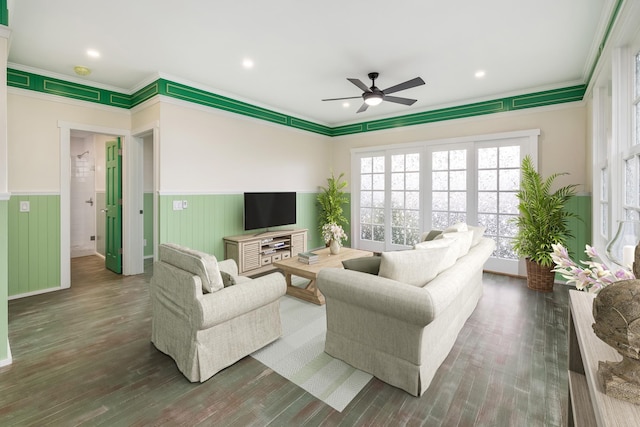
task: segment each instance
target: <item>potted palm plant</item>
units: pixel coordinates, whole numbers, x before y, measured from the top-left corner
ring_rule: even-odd
[[[522,160],[521,175],[521,186],[516,195],[519,201],[518,207],[520,216],[516,218],[517,232],[513,243],[513,247],[517,255],[525,258],[527,271],[527,284],[530,289],[546,292],[552,291],[555,277],[553,260],[551,256],[553,249],[552,245],[557,244],[565,246],[568,238],[572,237],[568,227],[568,219],[578,216],[566,210],[566,204],[575,194],[576,184],[568,185],[551,192],[551,188],[556,178],[567,173],[555,173],[545,179],[535,170],[531,157],[527,156]]]
[[[344,174],[343,172],[336,178],[332,171],[331,177],[327,178],[327,187],[320,187],[321,192],[318,194],[317,199],[319,206],[319,230],[323,233],[323,227],[328,224],[335,224],[343,228],[347,221],[343,213],[343,207],[349,201],[344,190],[348,183],[343,180]]]

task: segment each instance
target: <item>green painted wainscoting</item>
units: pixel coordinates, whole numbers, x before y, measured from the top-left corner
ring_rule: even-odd
[[[60,286],[60,199],[59,195],[12,195],[8,203],[8,291],[10,296],[35,292]],[[20,201],[30,201],[30,212],[20,212]]]
[[[143,196],[143,230],[144,238],[146,242],[146,246],[144,248],[144,257],[153,257],[154,244],[153,235],[153,192],[145,192]]]
[[[0,364],[8,359],[9,348],[8,347],[8,285],[8,200],[0,200]]]
[[[224,251],[223,238],[227,236],[246,234],[243,228],[243,194],[216,194],[212,195],[162,195],[159,199],[159,243],[171,242],[213,254],[220,259],[224,259]],[[297,221],[295,228],[308,228],[308,248],[316,248],[324,245],[317,227],[317,221],[316,193],[297,193]],[[181,210],[173,210],[173,201],[186,201],[188,208]]]
[[[568,240],[567,244],[567,248],[573,259],[576,261],[587,259],[585,252],[585,246],[592,243],[592,209],[592,201],[590,195],[577,195],[570,200],[567,206],[568,211],[576,214],[579,218],[573,218],[569,220],[569,228],[573,237]]]

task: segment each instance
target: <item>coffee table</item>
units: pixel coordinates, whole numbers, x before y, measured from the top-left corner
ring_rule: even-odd
[[[314,264],[307,264],[298,260],[297,254],[288,259],[278,261],[273,263],[273,266],[280,269],[284,273],[287,286],[287,294],[320,305],[325,304],[325,299],[316,286],[316,280],[318,272],[322,269],[327,268],[342,268],[342,261],[350,259],[368,256],[373,256],[372,252],[349,248],[342,247],[339,253],[335,255],[330,254],[329,247],[311,251],[318,255],[318,262]],[[311,280],[305,289],[292,285],[291,276],[294,275]]]

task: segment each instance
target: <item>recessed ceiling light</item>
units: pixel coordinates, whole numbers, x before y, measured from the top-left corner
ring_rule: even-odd
[[[246,69],[250,69],[254,67],[254,63],[252,59],[249,58],[245,58],[242,63],[243,67]]]
[[[101,53],[94,49],[88,49],[86,52],[89,57],[94,58],[99,58]]]
[[[345,102],[341,105],[345,108],[346,108],[350,107],[350,103],[349,102]]]
[[[477,78],[481,78],[485,76],[486,74],[484,70],[479,70],[475,73],[475,77]]]

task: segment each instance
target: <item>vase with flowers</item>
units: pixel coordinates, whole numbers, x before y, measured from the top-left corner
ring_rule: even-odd
[[[324,241],[329,245],[331,255],[332,254],[338,254],[342,245],[342,240],[346,240],[347,236],[345,232],[341,226],[335,223],[328,223],[322,226],[322,233]]]
[[[554,244],[551,256],[556,266],[552,271],[560,273],[567,280],[567,284],[574,284],[578,290],[584,290],[590,293],[596,294],[605,287],[617,281],[634,279],[635,277],[633,272],[624,268],[613,270],[609,269],[603,262],[597,262],[600,258],[595,248],[587,245],[585,252],[589,258],[589,260],[579,262],[584,265],[584,267],[574,262],[569,256],[567,249],[563,246],[558,244]]]

